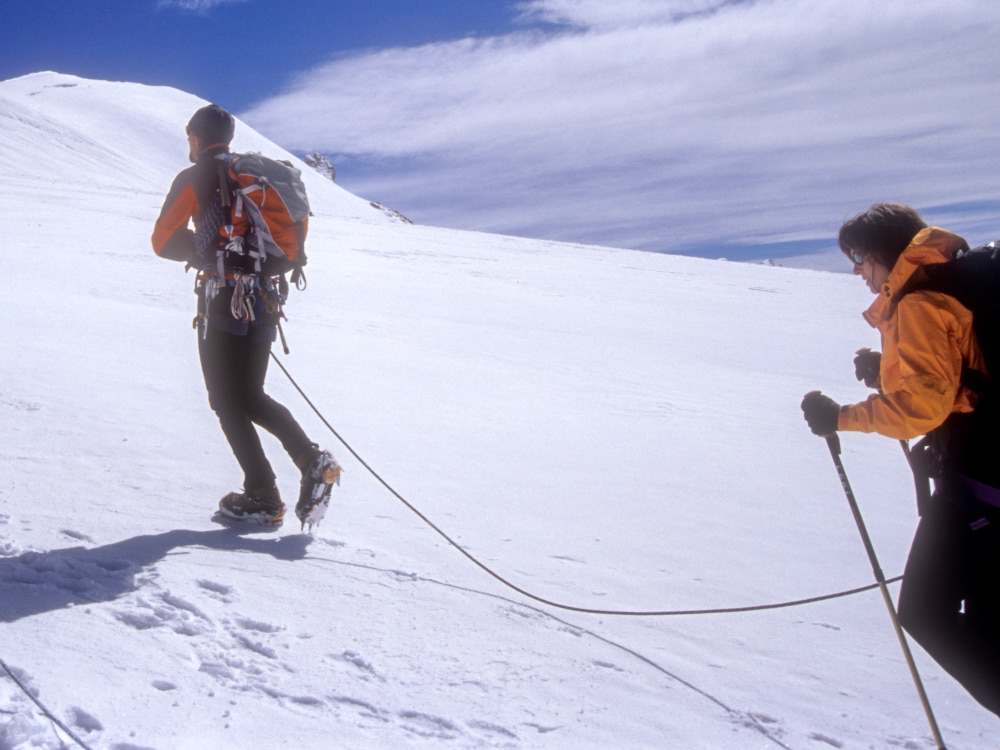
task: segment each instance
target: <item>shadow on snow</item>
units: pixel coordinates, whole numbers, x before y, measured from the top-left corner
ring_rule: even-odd
[[[277,560],[292,561],[304,558],[312,537],[303,533],[276,538],[253,536],[255,528],[205,531],[175,530],[153,535],[145,535],[94,548],[74,547],[41,552],[27,552],[14,556],[0,558],[0,623],[7,623],[69,606],[111,601],[138,588],[137,576],[175,550],[188,547],[272,555]]]

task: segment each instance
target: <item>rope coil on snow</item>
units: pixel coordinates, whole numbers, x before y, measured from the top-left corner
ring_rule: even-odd
[[[703,609],[647,611],[603,610],[564,604],[538,596],[518,586],[500,575],[467,551],[407,500],[370,466],[324,417],[272,350],[271,356],[294,387],[325,426],[344,447],[384,488],[450,545],[483,571],[506,587],[536,602],[562,610],[589,614],[609,616],[654,617],[743,613],[793,607],[846,597],[875,589],[880,584],[871,584],[839,592],[784,602],[751,606]],[[885,581],[891,584],[900,581],[901,575]]]

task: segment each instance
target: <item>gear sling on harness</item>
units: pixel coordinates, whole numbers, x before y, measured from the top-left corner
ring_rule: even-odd
[[[201,304],[193,325],[206,324],[212,304],[222,287],[232,288],[229,311],[235,320],[244,323],[253,323],[261,309],[278,316],[280,328],[281,307],[287,295],[288,285],[283,273],[291,268],[293,282],[301,289],[306,285],[302,268],[306,262],[304,243],[308,224],[309,206],[300,172],[288,163],[275,161],[257,154],[221,154],[216,157],[219,201],[224,220],[220,227],[213,269],[204,271],[199,277],[197,290]]]

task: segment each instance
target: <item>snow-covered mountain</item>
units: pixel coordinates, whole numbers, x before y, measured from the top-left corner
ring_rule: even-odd
[[[336,168],[329,158],[317,152],[314,152],[303,157],[304,162],[318,172],[332,181],[336,181]]]
[[[194,340],[192,277],[151,253],[148,236],[172,176],[186,165],[185,122],[203,101],[175,90],[43,73],[0,83],[0,235],[3,239],[4,310],[0,324],[0,659],[26,690],[0,669],[0,748],[401,748],[930,748],[930,732],[877,590],[800,607],[734,614],[633,617],[565,610],[527,598],[475,565],[400,501],[327,430],[276,367],[269,387],[346,469],[327,519],[309,536],[290,523],[276,533],[221,528],[210,521],[217,499],[241,479],[203,392]],[[864,398],[851,367],[853,352],[878,341],[859,316],[870,296],[852,276],[528,240],[405,224],[305,167],[315,216],[310,226],[308,290],[292,295],[286,329],[292,354],[280,358],[333,427],[380,477],[486,567],[533,595],[577,608],[639,612],[741,607],[786,601],[864,586],[872,574],[824,444],[807,432],[798,407],[803,392],[819,387],[842,400]],[[912,484],[897,444],[874,436],[845,435],[843,456],[887,575],[900,572],[915,523]],[[916,648],[918,664],[949,748],[997,748],[999,724]],[[283,495],[296,497],[297,472],[269,440]],[[241,124],[233,147],[291,157]],[[32,697],[76,735],[73,740],[44,715]]]

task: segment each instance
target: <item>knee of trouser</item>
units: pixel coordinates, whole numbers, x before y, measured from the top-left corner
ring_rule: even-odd
[[[220,389],[216,391],[209,391],[208,398],[210,408],[221,418],[231,415],[237,415],[244,411],[241,401],[233,392],[225,389]]]

